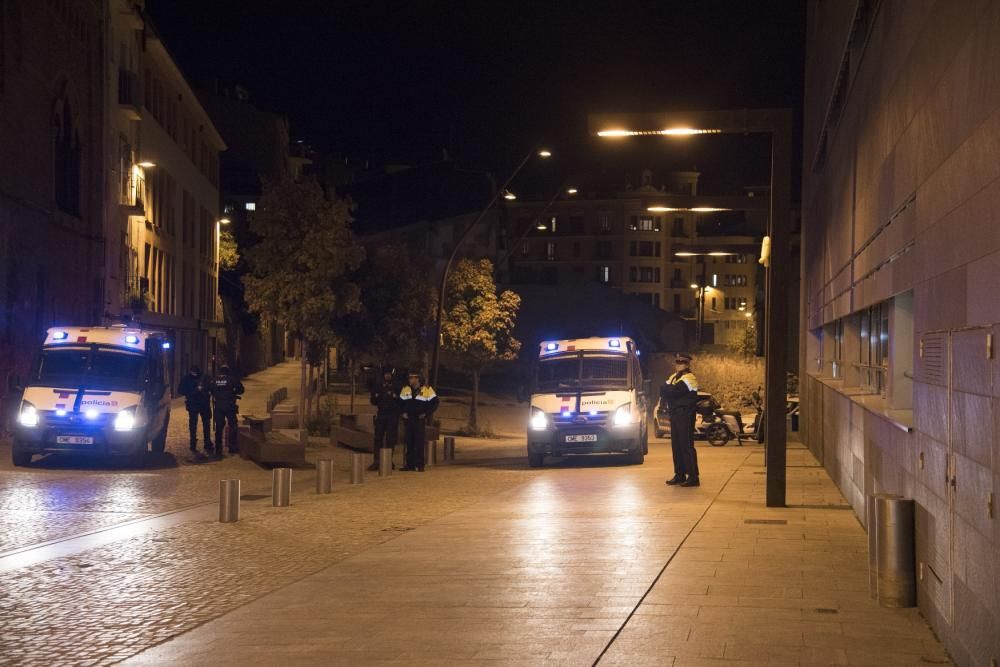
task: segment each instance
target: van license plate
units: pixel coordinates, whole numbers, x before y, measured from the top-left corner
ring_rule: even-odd
[[[569,443],[596,442],[598,438],[596,434],[585,434],[583,435],[567,435],[565,438],[565,442]]]
[[[93,437],[85,436],[57,436],[57,444],[66,444],[89,445],[93,444],[94,440]]]

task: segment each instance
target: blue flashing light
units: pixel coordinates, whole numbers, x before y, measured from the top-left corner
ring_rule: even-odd
[[[559,344],[550,342],[545,345],[545,350],[550,352],[558,349],[558,345]]]
[[[592,416],[596,416],[600,413],[596,410],[592,410],[588,413]]]
[[[572,414],[568,411],[564,411],[560,414],[564,417],[568,417]]]
[[[641,356],[641,354],[640,350],[636,349],[636,356]]]
[[[171,347],[171,343],[168,341],[164,341],[162,344],[162,348],[165,349],[170,349]]]
[[[57,331],[52,334],[53,340],[66,340],[68,337],[68,332],[64,331]]]
[[[609,347],[614,348],[620,348],[621,344],[620,340],[616,339],[611,339],[609,342]]]
[[[138,344],[139,340],[138,336],[133,334],[125,335],[125,343],[133,345]]]

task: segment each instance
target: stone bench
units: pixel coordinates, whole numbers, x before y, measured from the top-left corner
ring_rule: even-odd
[[[299,428],[298,406],[286,400],[283,403],[272,406],[271,413],[272,429],[292,429]]]
[[[339,425],[335,425],[331,429],[330,441],[331,445],[343,447],[358,451],[373,452],[374,448],[374,434],[369,431],[364,431],[357,427],[357,415],[340,415]],[[440,440],[440,424],[431,424],[426,427],[426,437],[429,442]],[[402,442],[404,430],[404,425],[400,419],[399,435]]]
[[[240,454],[243,458],[252,460],[260,464],[282,464],[301,465],[305,463],[305,443],[273,430],[267,432],[253,431],[247,427],[243,427],[240,433]]]

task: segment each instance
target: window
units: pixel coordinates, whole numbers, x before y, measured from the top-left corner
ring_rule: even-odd
[[[556,242],[550,241],[546,243],[546,260],[552,261],[556,259]],[[555,220],[553,217],[553,221]]]
[[[522,244],[521,248],[521,252],[522,256],[527,256],[529,253],[529,245],[528,241],[523,241]]]
[[[611,259],[613,255],[612,246],[612,241],[597,241],[595,248],[595,259],[602,260]]]
[[[74,216],[79,216],[80,212],[81,173],[80,169],[81,155],[79,131],[74,127],[69,100],[63,99],[57,103],[57,110],[53,119],[54,131],[54,197],[56,205],[65,213]]]
[[[885,395],[887,386],[889,324],[888,303],[883,302],[860,312],[860,324],[859,331],[860,339],[858,367],[860,372],[860,385],[869,392]]]
[[[599,215],[599,228],[601,233],[609,233],[611,229],[610,215],[606,212],[601,212]]]
[[[638,252],[637,247],[638,249],[638,243],[635,241],[629,241],[629,256],[637,256]]]
[[[673,294],[673,311],[679,313],[681,310],[681,296],[678,294]]]
[[[684,236],[684,220],[680,217],[676,217],[673,221],[672,235],[680,237]]]
[[[580,256],[581,249],[581,245],[579,241],[573,241],[573,257],[576,258]]]
[[[255,211],[256,209],[256,203],[254,202],[246,202],[244,206],[246,211]]]
[[[649,283],[659,283],[661,278],[661,270],[657,267],[630,267],[629,271],[630,281],[634,282]]]
[[[569,220],[570,234],[579,236],[584,234],[584,219],[582,215],[570,216]]]
[[[645,216],[633,216],[633,231],[660,231],[659,217]]]
[[[718,274],[713,273],[712,276],[712,286],[717,288],[718,284]]]
[[[550,231],[554,233],[557,231],[557,216],[552,216],[550,220]]]
[[[605,284],[610,282],[610,267],[605,265],[606,266],[600,266],[598,270],[598,281]]]

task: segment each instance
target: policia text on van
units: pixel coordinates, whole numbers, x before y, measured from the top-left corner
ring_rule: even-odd
[[[115,326],[85,328],[73,327],[49,329],[25,385],[14,426],[13,461],[14,465],[29,465],[34,455],[57,451],[66,451],[125,456],[134,464],[140,464],[150,442],[154,451],[162,452],[165,447],[171,400],[167,373],[170,344],[162,333]]]

